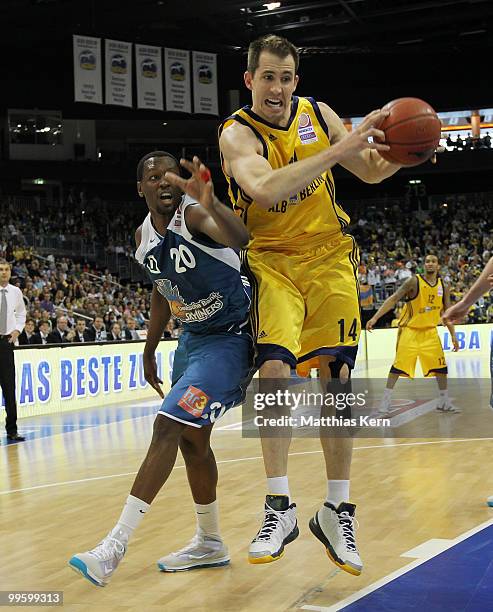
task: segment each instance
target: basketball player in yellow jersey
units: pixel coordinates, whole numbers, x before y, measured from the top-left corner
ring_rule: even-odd
[[[428,254],[425,259],[425,274],[411,277],[391,296],[385,301],[375,315],[367,322],[366,329],[371,332],[379,318],[394,308],[401,299],[406,301],[400,320],[395,359],[390,370],[381,406],[379,412],[390,412],[392,391],[400,375],[413,379],[418,356],[425,377],[435,376],[439,387],[439,397],[436,409],[442,412],[459,412],[458,408],[453,407],[448,398],[447,383],[447,366],[437,328],[443,312],[450,307],[450,289],[443,282],[439,275],[439,262],[436,255]],[[445,322],[451,334],[454,351],[458,351],[459,347],[453,323]]]
[[[249,49],[247,70],[244,75],[245,86],[252,92],[252,105],[239,110],[221,124],[219,142],[224,173],[229,184],[229,194],[235,209],[241,214],[252,238],[243,255],[243,263],[250,276],[253,290],[252,319],[257,338],[258,364],[263,385],[271,384],[267,380],[289,379],[291,367],[317,356],[324,386],[331,378],[347,384],[355,360],[360,330],[357,271],[358,250],[353,238],[345,232],[350,219],[336,202],[331,168],[338,163],[366,182],[378,182],[395,173],[400,168],[383,160],[377,151],[389,150],[387,145],[368,141],[370,137],[385,137],[376,127],[389,113],[379,110],[370,113],[355,131],[348,133],[339,117],[330,107],[313,99],[293,96],[298,82],[298,52],[287,39],[269,34],[253,42]],[[321,435],[328,482],[328,494],[325,502],[310,523],[311,532],[324,544],[331,560],[347,572],[358,575],[363,567],[355,542],[353,525],[355,506],[349,502],[349,476],[353,443],[349,436],[329,437]],[[289,497],[287,462],[292,431],[276,437],[261,427],[260,432],[268,487],[264,521],[249,550],[250,563],[273,562],[282,556],[285,545],[298,537],[296,510]]]

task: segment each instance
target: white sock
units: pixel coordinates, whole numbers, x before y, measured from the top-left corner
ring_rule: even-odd
[[[439,390],[439,400],[441,404],[448,403],[448,389],[444,390]]]
[[[288,480],[288,475],[280,477],[267,478],[267,486],[268,494],[273,495],[285,495],[290,497],[289,485]]]
[[[393,389],[386,388],[384,391],[383,397],[383,401],[387,401],[390,400],[393,392]]]
[[[195,503],[195,506],[197,518],[197,525],[198,531],[206,535],[219,539],[221,539],[219,528],[219,522],[218,503],[216,499],[213,503],[203,505]]]
[[[349,502],[349,498],[350,480],[327,480],[328,485],[327,502],[332,504],[336,509],[341,502]]]
[[[110,534],[120,539],[122,531],[127,540],[128,540],[148,511],[150,507],[150,505],[136,497],[129,495],[124,506],[118,522]]]

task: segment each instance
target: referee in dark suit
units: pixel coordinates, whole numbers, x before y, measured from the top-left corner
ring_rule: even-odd
[[[0,383],[5,401],[6,415],[6,428],[8,440],[20,442],[26,439],[17,433],[17,412],[15,392],[15,377],[14,344],[24,327],[26,319],[26,311],[22,293],[19,288],[10,284],[11,270],[10,264],[3,259],[0,260]]]

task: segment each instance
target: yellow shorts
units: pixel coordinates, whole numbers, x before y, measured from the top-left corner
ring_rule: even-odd
[[[432,328],[421,329],[405,327],[400,327],[398,334],[395,359],[390,372],[404,376],[414,378],[416,363],[418,356],[425,377],[435,376],[437,374],[447,374],[447,367],[441,342],[436,327]]]
[[[361,327],[357,270],[359,259],[358,250],[354,238],[347,235],[312,250],[296,253],[245,250],[242,255],[243,268],[249,277],[252,287],[252,301],[251,316],[253,330],[257,340],[257,366],[270,359],[278,359],[295,367],[297,362],[303,362],[322,354],[332,355],[353,367],[356,356]]]

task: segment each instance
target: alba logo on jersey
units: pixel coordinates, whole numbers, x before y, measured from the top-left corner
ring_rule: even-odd
[[[210,398],[205,392],[193,386],[189,386],[178,402],[178,405],[186,411],[196,417],[200,417],[207,404],[207,403]]]

